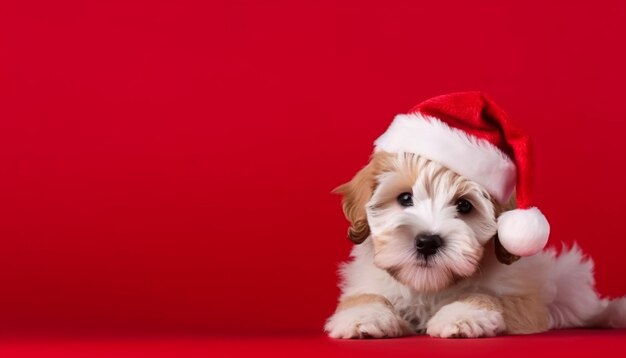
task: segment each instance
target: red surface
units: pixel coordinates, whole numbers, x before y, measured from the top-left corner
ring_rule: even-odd
[[[21,339],[0,341],[0,354],[4,357],[113,357],[174,357],[178,358],[193,357],[352,357],[422,357],[428,355],[442,358],[463,356],[482,357],[505,357],[510,358],[536,356],[539,351],[541,356],[594,357],[622,357],[626,348],[626,330],[614,331],[568,331],[554,332],[540,335],[474,339],[436,339],[424,337],[378,340],[364,340],[356,341],[334,340],[318,335],[267,336],[245,337],[178,337],[118,338],[104,337],[85,339]]]
[[[359,1],[123,1],[1,1],[0,9],[0,330],[6,334],[39,334],[52,332],[217,333],[319,332],[337,297],[335,270],[350,248],[338,199],[329,190],[350,178],[366,161],[374,141],[395,115],[432,96],[452,91],[480,89],[489,93],[534,140],[536,152],[535,202],[552,222],[552,243],[576,241],[597,260],[598,289],[605,295],[626,294],[626,240],[623,222],[626,156],[624,97],[626,93],[626,5],[623,1],[549,2],[386,1],[375,6]],[[589,340],[598,349],[608,349],[624,336],[594,332]],[[532,338],[537,345],[568,344],[585,333]],[[312,346],[349,348],[348,344],[317,340]],[[58,346],[16,345],[10,347],[56,350]],[[399,345],[419,345],[426,340],[406,340]],[[533,349],[520,338],[512,338],[523,349]],[[371,343],[372,347],[392,347],[390,342]],[[591,349],[582,338],[579,349]]]

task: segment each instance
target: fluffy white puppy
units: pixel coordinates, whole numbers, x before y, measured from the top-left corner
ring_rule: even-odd
[[[337,309],[325,324],[325,330],[332,338],[381,338],[423,333],[436,337],[485,337],[501,334],[524,334],[540,332],[555,328],[584,327],[626,327],[626,299],[613,300],[601,299],[594,290],[593,263],[575,246],[560,253],[549,250],[522,259],[507,252],[497,239],[497,222],[500,214],[515,207],[514,201],[503,207],[480,185],[434,162],[414,154],[377,151],[366,166],[349,182],[336,189],[343,197],[344,212],[351,223],[349,236],[356,244],[351,253],[351,260],[341,266],[341,295]]]

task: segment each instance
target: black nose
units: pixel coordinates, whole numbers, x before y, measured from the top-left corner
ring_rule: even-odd
[[[426,256],[432,255],[436,253],[438,249],[442,246],[443,242],[442,238],[438,235],[418,235],[416,239],[416,248],[418,252]]]

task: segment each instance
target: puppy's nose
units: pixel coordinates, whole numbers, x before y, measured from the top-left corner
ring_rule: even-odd
[[[442,247],[443,242],[442,238],[438,235],[418,235],[416,239],[416,248],[419,253],[427,256],[435,254],[441,245]]]

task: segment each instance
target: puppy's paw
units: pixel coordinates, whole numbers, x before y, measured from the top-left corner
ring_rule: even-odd
[[[427,334],[434,337],[449,338],[464,338],[493,337],[505,330],[505,324],[502,314],[498,311],[476,307],[466,303],[460,302],[454,302],[443,307],[427,322]]]
[[[388,306],[378,303],[369,303],[337,311],[334,315],[329,318],[324,328],[330,337],[347,339],[354,338],[385,338],[396,337],[410,334],[412,330],[407,322],[400,317]]]

